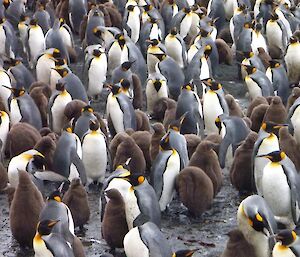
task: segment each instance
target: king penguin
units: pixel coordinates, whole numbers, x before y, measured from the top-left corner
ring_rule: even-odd
[[[150,184],[154,189],[158,198],[161,212],[165,210],[172,200],[175,192],[175,181],[176,177],[179,173],[180,169],[180,159],[179,155],[175,149],[170,146],[169,132],[167,136],[162,139],[160,143],[160,150],[158,154],[152,164],[150,176]]]
[[[289,109],[288,116],[289,130],[294,137],[298,145],[300,142],[300,130],[299,121],[300,107],[299,109],[300,103],[300,98],[298,97],[293,104]]]
[[[82,160],[86,171],[87,179],[87,185],[95,181],[102,184],[105,178],[105,174],[107,165],[107,147],[105,137],[101,131],[99,122],[96,120],[90,120],[90,129],[82,138]]]
[[[275,238],[277,242],[274,247],[272,251],[272,257],[280,257],[284,256],[291,257],[295,257],[300,255],[300,251],[299,238],[295,231],[287,229],[281,231],[275,235]]]
[[[300,66],[299,57],[300,44],[297,38],[293,36],[290,39],[290,43],[287,48],[286,51],[284,58],[286,64],[288,77],[290,83],[297,83],[300,79],[300,71],[299,73]]]
[[[140,23],[140,14],[141,12],[137,4],[135,5],[128,5],[125,10],[123,21],[124,34],[126,31],[127,33],[127,34],[131,39],[134,43],[137,43],[139,39],[140,35],[141,24]]]

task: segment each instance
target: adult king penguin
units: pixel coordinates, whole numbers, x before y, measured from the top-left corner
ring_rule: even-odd
[[[292,36],[290,39],[290,44],[288,45],[284,59],[286,64],[288,76],[289,81],[292,83],[298,83],[300,79],[300,71],[299,73],[300,65],[300,55],[299,57],[300,44],[298,40],[295,36]]]
[[[274,247],[272,253],[272,257],[280,257],[284,256],[289,257],[295,257],[300,256],[300,249],[299,238],[295,231],[286,229],[281,231],[275,235],[275,238],[277,242]]]

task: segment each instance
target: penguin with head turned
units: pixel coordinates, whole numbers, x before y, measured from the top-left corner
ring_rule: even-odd
[[[85,42],[86,46],[93,45],[101,43],[101,39],[95,35],[94,31],[94,27],[95,28],[99,26],[105,26],[104,16],[102,12],[99,10],[97,6],[93,6],[90,10],[88,14],[88,17],[86,26],[84,44]]]
[[[87,1],[71,0],[69,0],[69,18],[71,26],[74,32],[78,34],[80,25],[80,23],[84,15],[87,14]]]

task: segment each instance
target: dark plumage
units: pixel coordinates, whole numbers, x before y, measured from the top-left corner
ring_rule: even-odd
[[[125,132],[121,132],[117,134],[116,135],[111,141],[109,145],[109,147],[112,163],[114,163],[114,161],[116,154],[118,146],[123,142],[125,138],[129,137],[129,135]]]
[[[74,122],[80,117],[82,108],[86,106],[87,104],[84,102],[80,100],[76,99],[77,100],[72,100],[71,102],[67,104],[65,108],[64,114],[67,118],[69,122],[72,118],[74,118]]]
[[[150,153],[151,163],[155,159],[159,151],[159,146],[161,139],[166,133],[166,132],[162,123],[156,123],[152,125],[152,127],[154,131],[154,133],[152,134],[150,146]]]
[[[11,204],[9,217],[11,230],[12,234],[21,246],[27,246],[32,247],[33,239],[35,235],[36,229],[37,224],[39,219],[39,215],[44,205],[43,197],[40,192],[33,183],[30,178],[29,174],[25,171],[19,171],[19,182],[17,187]]]
[[[225,99],[228,105],[229,111],[229,115],[231,116],[244,117],[244,114],[241,108],[232,95],[228,94],[225,97]]]
[[[70,186],[68,190],[65,194],[62,200],[69,208],[72,214],[73,219],[74,223],[74,226],[77,227],[83,228],[84,224],[88,222],[90,215],[90,211],[88,201],[88,197],[85,189],[81,183],[80,179],[75,177],[72,181]]]
[[[125,204],[121,195],[117,189],[111,189],[105,192],[106,196],[110,199],[106,205],[105,208],[102,224],[101,223],[103,237],[107,243],[112,249],[117,248],[123,248],[123,240],[125,236],[128,231],[128,228],[126,220],[125,208]]]
[[[282,124],[286,122],[287,117],[287,113],[285,107],[282,102],[281,98],[278,96],[274,96],[271,103],[266,112],[264,117],[264,121],[271,121],[278,124]]]
[[[4,191],[3,190],[7,185],[8,181],[8,177],[6,168],[3,165],[1,161],[0,163],[0,192]]]
[[[234,159],[232,165],[230,169],[230,178],[231,182],[236,189],[241,192],[251,192],[252,188],[251,181],[252,180],[251,173],[251,162],[253,151],[254,144],[257,139],[257,133],[253,132],[250,132],[245,141],[239,146],[235,152]]]
[[[218,51],[219,57],[219,64],[224,63],[228,65],[232,65],[233,61],[233,52],[231,48],[229,46],[223,39],[219,38],[215,40],[215,43]]]
[[[167,107],[164,115],[163,124],[166,130],[168,129],[168,127],[172,121],[176,119],[176,114],[177,102],[175,100],[171,99],[167,98],[169,99],[164,100],[166,101],[166,107]]]
[[[261,96],[259,96],[254,99],[252,101],[249,105],[247,109],[247,113],[246,116],[249,117],[250,117],[252,113],[254,108],[259,105],[262,104],[268,104],[268,101],[266,100],[267,99]]]
[[[38,130],[29,124],[24,122],[25,123],[21,122],[14,125],[13,125],[8,134],[7,138],[6,147],[6,151],[7,155],[11,158],[25,151],[32,149],[35,145],[41,138],[41,136]]]
[[[195,166],[202,169],[208,176],[211,180],[213,184],[214,191],[214,195],[216,195],[219,191],[221,187],[223,178],[222,179],[222,174],[221,169],[217,155],[213,149],[214,145],[215,144],[211,142],[206,140],[204,140],[197,146],[196,150],[192,156],[189,163],[189,166]]]
[[[300,89],[299,87],[295,87],[295,89],[294,87],[290,96],[289,96],[286,108],[288,111],[289,109],[293,104],[298,97],[300,97]]]
[[[252,123],[251,128],[252,131],[258,132],[260,128],[264,118],[266,112],[269,107],[269,105],[267,104],[261,104],[257,106],[253,109],[253,110],[250,117]]]
[[[201,168],[190,166],[183,169],[179,174],[176,179],[176,188],[178,189],[179,195],[181,201],[188,209],[192,215],[197,216],[201,214],[205,211],[210,208],[212,203],[214,192],[212,183],[209,177],[205,173]]]
[[[187,142],[188,155],[190,159],[191,158],[196,149],[199,144],[200,142],[201,144],[201,138],[198,136],[194,134],[185,134],[184,136]]]
[[[149,120],[147,116],[144,112],[139,110],[135,110],[136,118],[137,129],[135,130],[140,131],[150,131],[150,124]]]
[[[269,61],[273,60],[272,59],[268,54],[268,53],[265,52],[264,48],[260,47],[257,49],[259,53],[258,52],[258,56],[262,62],[265,68],[267,69],[270,65]]]
[[[53,170],[52,167],[54,153],[56,148],[56,144],[52,137],[50,136],[45,136],[41,138],[34,147],[34,148],[45,156],[45,165],[47,170]]]

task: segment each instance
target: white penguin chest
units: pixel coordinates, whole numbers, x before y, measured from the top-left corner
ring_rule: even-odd
[[[259,96],[262,96],[262,91],[259,85],[253,80],[252,79],[251,77],[247,76],[246,75],[245,80],[249,93],[250,97],[252,100]]]
[[[254,31],[253,31],[252,35],[252,39],[251,46],[252,52],[254,52],[254,54],[258,54],[258,48],[260,47],[264,49],[266,53],[268,53],[268,49],[265,38],[264,37],[260,32],[258,33]]]
[[[37,239],[39,240],[34,239],[33,242],[33,246],[35,253],[35,257],[53,257],[53,255],[47,248],[45,242],[41,239]],[[48,237],[46,236],[45,236],[43,237]]]
[[[139,7],[136,6],[132,12],[129,12],[128,17],[127,24],[129,28],[130,26],[131,33],[130,37],[135,44],[139,39],[140,29],[140,14]]]
[[[125,131],[124,130],[124,124],[123,117],[123,113],[118,102],[116,97],[115,96],[111,96],[111,97],[107,99],[107,106],[108,114],[110,117],[112,121],[114,127],[117,133]]]
[[[267,67],[266,74],[267,78],[269,79],[272,84],[273,82],[273,80],[272,71],[270,67],[268,69]]]
[[[129,230],[133,228],[133,222],[136,218],[141,213],[140,209],[138,205],[137,199],[135,195],[134,190],[130,188],[128,191],[127,195],[126,193],[125,205],[126,219]]]
[[[273,249],[272,256],[273,257],[295,257],[295,255],[291,250],[289,247],[281,247],[283,246],[279,243],[276,243],[276,244]]]
[[[5,114],[1,116],[0,134],[0,138],[3,144],[3,148],[4,148],[6,143],[7,135],[9,131],[9,120],[10,122],[8,114]]]
[[[13,99],[11,100],[10,109],[10,116],[12,125],[16,124],[16,123],[20,122],[20,121],[22,118],[21,111],[20,111],[17,99]]]
[[[65,46],[68,47],[72,48],[72,41],[71,36],[68,31],[68,30],[63,27],[60,27],[59,32]]]
[[[163,174],[163,188],[161,196],[159,200],[159,203],[161,211],[165,210],[167,205],[172,201],[174,193],[175,187],[175,180],[180,170],[180,158],[177,152],[178,151],[174,151],[167,161],[165,172]]]
[[[28,160],[22,157],[24,156],[20,155],[13,158],[12,159],[9,164],[8,169],[8,179],[11,186],[16,188],[19,182],[18,171],[19,170],[25,170],[26,172],[26,167],[28,163]]]
[[[272,210],[275,216],[288,216],[291,212],[291,194],[286,175],[285,174],[281,165],[270,162],[265,166],[263,174],[262,183],[263,194],[266,201]]]
[[[52,119],[52,128],[54,132],[59,133],[60,133],[61,130],[63,126],[64,118],[64,111],[67,104],[72,101],[72,98],[69,93],[65,93],[64,95],[58,95],[54,101],[51,109]]]
[[[55,62],[49,58],[45,55],[42,55],[38,60],[36,66],[36,72],[37,80],[45,83],[48,84],[50,83],[50,79],[51,69],[55,67]]]
[[[155,89],[152,81],[148,81],[146,88],[147,109],[147,111],[151,113],[153,111],[154,105],[158,99],[162,98],[163,97],[168,97],[168,89],[166,83],[167,82],[163,82],[158,92]]]
[[[112,179],[105,190],[107,191],[111,189],[117,189],[122,196],[125,203],[126,197],[126,196],[131,186],[131,184],[127,181],[121,178],[115,178],[113,179]],[[106,197],[106,201],[108,202],[109,200],[110,199]]]
[[[6,37],[5,32],[2,25],[0,27],[0,53],[5,55],[6,54],[5,47]]]
[[[124,249],[127,257],[150,257],[148,247],[145,245],[141,239],[141,236],[137,227],[135,227],[128,232],[124,238]]]
[[[111,71],[121,64],[121,60],[122,50],[118,42],[114,42],[109,50],[108,54],[109,70]]]
[[[192,16],[189,12],[189,14],[186,14],[184,18],[183,18],[181,23],[180,26],[180,35],[183,37],[181,38],[185,38],[189,32],[192,24]]]
[[[28,43],[30,50],[31,58],[32,60],[37,57],[38,54],[45,50],[45,40],[43,32],[41,28],[39,27],[35,28],[31,28],[29,31]]]
[[[56,85],[58,81],[58,80],[62,78],[59,73],[55,70],[51,70],[50,73],[50,86],[53,92],[55,89]]]
[[[300,44],[296,43],[297,44],[293,44],[289,45],[289,46],[286,53],[285,58],[284,57],[287,66],[288,72],[291,73],[294,71],[294,73],[298,73],[299,75],[300,62],[299,57],[300,59]]]
[[[95,95],[100,94],[103,88],[103,83],[104,83],[106,79],[107,67],[107,60],[106,56],[103,54],[99,57],[97,57],[92,60],[90,66],[88,73],[88,77],[89,83],[87,93],[91,96]]]
[[[188,63],[190,63],[195,55],[198,51],[199,49],[196,44],[192,44],[189,49],[187,53],[187,57]]]
[[[149,36],[150,40],[156,39],[161,40],[162,38],[161,31],[159,27],[158,28],[158,24],[154,23],[156,24],[153,24],[151,30],[150,29],[150,34]]]
[[[204,57],[202,57],[201,60],[200,78],[200,80],[202,80],[207,79],[211,77],[210,72],[209,66],[206,58]]]
[[[178,41],[175,37],[167,36],[166,40],[165,41],[165,45],[167,50],[167,54],[175,60],[182,69],[184,66],[182,55],[182,46],[179,40]]]
[[[277,22],[268,21],[266,27],[266,34],[268,41],[269,45],[278,47],[282,50],[284,50],[283,47],[284,47],[282,41],[283,43],[283,34],[281,29]]]

